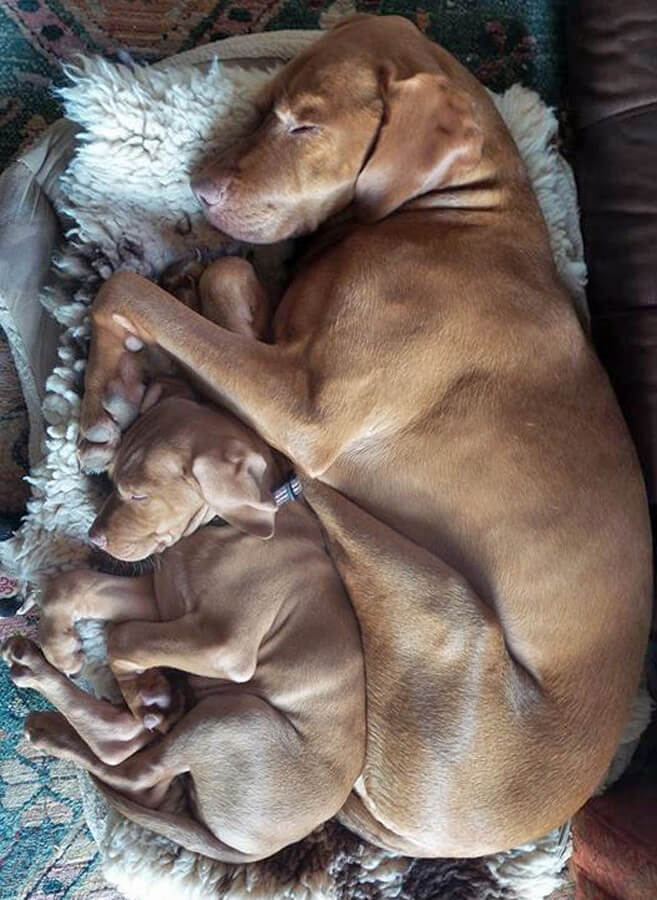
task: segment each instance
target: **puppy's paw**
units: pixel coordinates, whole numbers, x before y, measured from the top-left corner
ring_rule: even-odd
[[[80,569],[59,574],[49,579],[42,596],[39,624],[39,641],[46,660],[58,670],[68,675],[77,674],[85,661],[81,642],[75,626],[82,598],[93,589],[98,574],[86,569]]]
[[[12,680],[18,687],[25,688],[39,689],[43,680],[48,675],[48,665],[40,650],[34,642],[21,634],[17,634],[5,641],[0,651],[3,658],[9,667]]]
[[[75,750],[79,740],[75,732],[60,713],[47,711],[31,713],[26,720],[24,732],[26,739],[36,748],[47,754],[65,758]]]
[[[146,387],[143,376],[143,369],[142,360],[133,352],[127,351],[120,357],[117,375],[108,384],[103,400],[103,407],[119,430],[119,434],[127,429],[137,419]]]
[[[141,700],[145,706],[156,706],[164,709],[168,708],[171,702],[171,687],[167,678],[161,670],[157,668],[151,668],[141,673],[137,679],[137,689]]]
[[[79,636],[74,626],[70,621],[53,618],[43,614],[39,626],[41,646],[46,659],[57,669],[67,675],[76,675],[81,669],[85,660],[84,654]]]
[[[113,459],[120,443],[121,435],[137,417],[145,388],[144,370],[146,361],[145,354],[138,351],[145,345],[132,331],[129,323],[121,315],[112,316],[111,325],[95,329],[85,381],[85,388],[80,417],[80,434],[78,444],[78,457],[82,471],[92,474],[105,471]]]
[[[108,413],[102,412],[95,423],[83,432],[78,440],[77,453],[81,470],[86,474],[100,474],[107,470],[115,456],[121,440],[121,429]]]
[[[141,706],[139,717],[147,730],[166,733],[180,717],[183,707],[183,698],[181,692],[173,688],[172,684],[163,672],[159,668],[147,669],[137,677],[137,692]]]

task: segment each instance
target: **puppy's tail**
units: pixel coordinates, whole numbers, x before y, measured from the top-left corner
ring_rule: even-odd
[[[126,797],[91,774],[95,786],[113,807],[129,820],[157,834],[190,851],[227,863],[248,863],[263,858],[263,854],[246,854],[221,841],[205,826],[184,813],[172,813],[146,807]]]

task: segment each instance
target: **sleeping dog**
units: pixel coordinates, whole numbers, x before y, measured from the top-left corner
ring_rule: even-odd
[[[283,479],[282,468],[263,440],[230,413],[196,402],[185,387],[168,380],[151,386],[144,401],[148,408],[125,435],[111,470],[113,489],[90,532],[91,541],[116,558],[133,561],[158,553],[153,573],[127,579],[86,570],[63,574],[53,581],[42,606],[41,636],[45,655],[25,637],[10,638],[3,651],[16,684],[40,691],[61,712],[32,714],[26,726],[29,739],[44,750],[88,768],[109,800],[129,818],[191,850],[226,861],[243,862],[264,857],[301,838],[341,808],[363,767],[365,747],[365,695],[363,661],[357,620],[324,545],[319,523],[302,501],[278,506],[273,491]],[[88,617],[115,623],[108,641],[109,662],[129,709],[96,699],[76,687],[61,673],[79,670],[82,660],[75,622]],[[173,689],[170,679],[156,667],[176,669],[183,689]],[[185,808],[170,810],[183,783]],[[219,514],[226,527],[208,525]]]

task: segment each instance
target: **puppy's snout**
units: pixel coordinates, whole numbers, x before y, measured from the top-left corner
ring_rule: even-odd
[[[94,523],[89,530],[89,539],[92,544],[102,550],[107,549],[108,541],[107,537],[100,527]]]
[[[195,195],[204,206],[214,207],[222,203],[225,199],[228,191],[232,175],[228,174],[218,175],[211,177],[205,176],[201,174],[193,179],[191,183],[192,190]]]

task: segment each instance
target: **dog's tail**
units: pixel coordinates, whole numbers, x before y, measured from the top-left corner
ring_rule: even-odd
[[[262,858],[261,854],[256,855],[243,853],[218,839],[207,827],[183,813],[174,813],[146,807],[126,797],[91,774],[96,787],[112,806],[129,820],[157,834],[190,851],[227,863],[243,863],[252,862]]]

